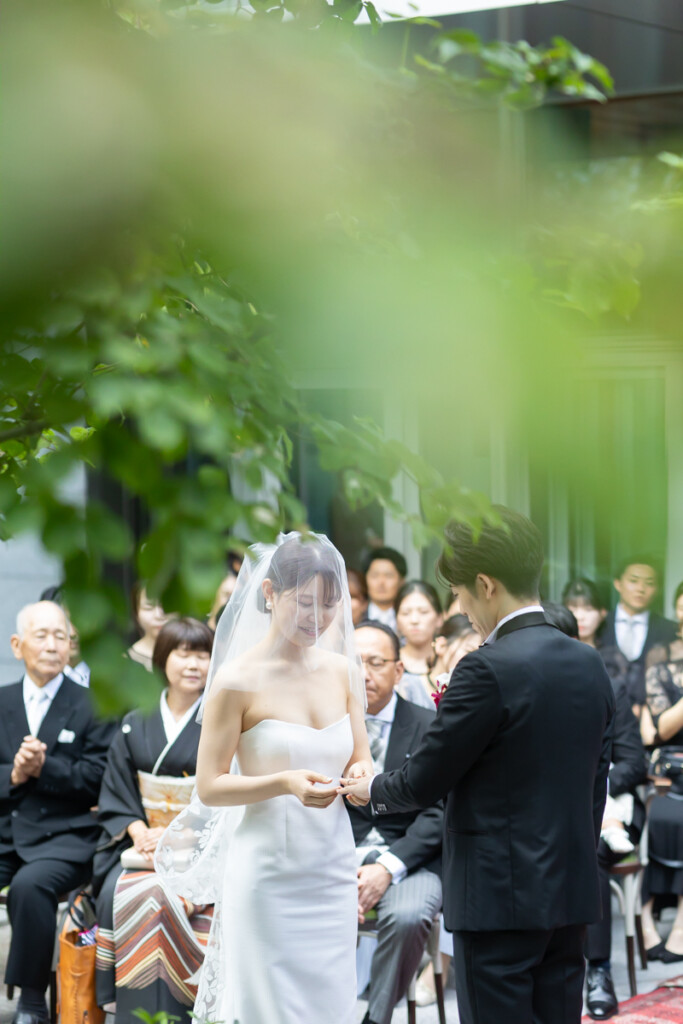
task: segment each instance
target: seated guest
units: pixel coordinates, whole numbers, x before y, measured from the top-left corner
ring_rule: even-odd
[[[462,614],[455,614],[446,620],[437,632],[434,642],[435,662],[431,673],[434,678],[445,674],[450,676],[458,662],[468,653],[477,649],[482,644],[482,639],[473,627],[467,617]]]
[[[394,605],[399,589],[405,578],[407,571],[406,559],[397,551],[389,547],[380,547],[372,550],[365,561],[364,569],[369,599],[367,618],[373,621],[381,621],[396,632],[396,615]]]
[[[106,759],[108,731],[95,720],[88,691],[63,675],[69,656],[69,626],[63,609],[54,602],[42,601],[21,609],[11,644],[15,658],[24,662],[25,674],[20,682],[0,688],[0,863],[0,888],[9,885],[8,909],[12,932],[4,982],[21,989],[13,1024],[41,1024],[49,1018],[44,994],[49,984],[55,936],[57,906],[61,896],[89,881],[99,830],[90,809],[96,803]]]
[[[78,631],[69,617],[69,613],[64,604],[62,596],[63,588],[61,584],[48,587],[40,595],[40,601],[52,601],[64,608],[69,624],[70,651],[68,664],[65,668],[64,674],[78,684],[87,687],[90,683],[90,669],[86,662],[81,658],[80,641]]]
[[[584,951],[588,962],[586,1004],[590,1016],[598,1021],[608,1019],[618,1012],[618,1004],[611,975],[611,903],[609,881],[609,868],[631,852],[640,838],[645,820],[645,809],[635,789],[646,780],[646,759],[636,718],[631,709],[629,696],[624,686],[614,685],[616,702],[611,765],[608,780],[608,795],[598,848],[598,860],[602,910],[602,921],[587,926]],[[581,628],[571,611],[562,604],[543,603],[546,619],[569,636],[579,639]]]
[[[649,959],[658,959],[668,963],[683,961],[683,778],[675,778],[667,795],[658,795],[650,804],[648,850],[649,860],[644,879],[644,893],[647,898],[642,910],[642,925]],[[683,640],[675,640],[671,644],[652,649],[646,674],[647,706],[655,728],[653,747],[683,746]],[[661,940],[654,921],[654,904],[672,896],[677,900],[677,914],[665,945]]]
[[[642,556],[633,556],[623,560],[614,579],[614,586],[620,596],[616,610],[608,613],[599,640],[599,647],[617,646],[632,670],[629,677],[629,693],[634,710],[638,712],[645,703],[645,674],[647,653],[656,645],[667,644],[676,638],[677,624],[658,615],[650,610],[658,589],[658,574],[652,559]]]
[[[127,654],[133,660],[143,665],[150,673],[153,668],[153,653],[155,643],[161,629],[168,620],[168,616],[158,601],[153,600],[148,596],[144,585],[137,584],[132,588],[131,597],[132,611],[136,626],[141,635],[128,649]]]
[[[443,823],[443,806],[439,804],[426,810],[374,818],[369,807],[354,807],[347,803],[358,854],[358,912],[361,923],[369,910],[376,909],[378,936],[370,973],[369,1004],[364,1024],[389,1024],[395,1005],[403,996],[420,963],[433,918],[441,907],[440,859]],[[398,639],[390,628],[381,623],[367,621],[356,628],[356,645],[363,663],[368,705],[366,721],[374,765],[377,771],[400,767],[417,747],[433,720],[434,713],[404,700],[394,692],[403,670],[399,657]]]
[[[211,629],[215,631],[218,619],[231,597],[237,581],[237,575],[230,570],[222,581],[217,590],[214,599],[211,610],[207,619],[207,623]]]
[[[196,994],[196,986],[188,982],[201,965],[210,925],[211,908],[199,907],[166,892],[158,882],[153,866],[153,856],[162,831],[189,799],[194,780],[200,728],[196,718],[208,671],[214,634],[206,624],[185,617],[167,623],[160,631],[154,650],[154,664],[167,684],[156,710],[149,714],[129,712],[112,743],[99,801],[99,818],[104,834],[96,857],[94,885],[97,899],[98,922],[96,988],[98,1004],[116,1015],[116,1022],[128,1024],[135,1009],[143,1009],[153,1015],[163,1011],[186,1020]]]
[[[609,644],[603,641],[602,634],[603,624],[607,615],[606,603],[596,583],[584,577],[579,577],[566,584],[562,594],[562,602],[574,616],[578,625],[580,641],[588,646],[598,649],[614,687],[624,686],[629,694],[638,688],[642,666],[637,662],[629,662],[615,643]]]
[[[435,661],[428,677],[434,694],[440,683],[447,682],[456,666],[463,657],[480,646],[482,639],[474,629],[466,616],[458,613],[448,618],[437,632],[434,642]],[[429,1005],[436,1002],[437,996],[432,960],[431,959],[418,978],[416,989],[416,1004],[420,1006]],[[441,955],[443,978],[447,977],[452,953],[452,935],[446,929],[441,915],[439,948]],[[402,691],[403,679],[397,691],[407,699],[412,699],[409,694]],[[430,695],[430,706],[435,707],[435,701]]]
[[[435,588],[426,582],[414,580],[403,584],[398,593],[395,603],[398,636],[402,638],[401,659],[404,669],[400,692],[402,696],[422,706],[434,709],[434,703],[431,697],[436,685],[432,680],[431,671],[435,661],[434,646],[435,633],[442,623],[441,604]]]
[[[680,582],[676,588],[673,601],[677,625],[678,625],[678,634],[679,636],[683,635],[683,582]]]
[[[354,569],[347,569],[347,578],[351,600],[352,619],[355,626],[367,618],[368,606],[369,601],[368,597],[367,586],[364,575],[360,572]]]

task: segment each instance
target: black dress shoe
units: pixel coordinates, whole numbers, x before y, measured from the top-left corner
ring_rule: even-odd
[[[49,1018],[47,1014],[43,1015],[23,1010],[18,1010],[12,1018],[12,1024],[48,1024]]]
[[[664,941],[661,941],[654,946],[653,946],[646,949],[646,956],[648,961],[653,961],[660,960],[665,947]]]
[[[586,1003],[589,1015],[596,1020],[605,1020],[618,1013],[618,1004],[610,972],[606,967],[592,967],[587,968],[587,988]]]

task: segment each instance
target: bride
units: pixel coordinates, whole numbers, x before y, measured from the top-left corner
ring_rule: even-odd
[[[245,560],[232,598],[219,622],[205,698],[197,765],[197,799],[167,830],[157,854],[157,869],[176,892],[192,900],[216,903],[211,936],[200,978],[195,1014],[200,1024],[353,1024],[356,1018],[355,952],[357,921],[357,892],[355,850],[349,818],[337,791],[340,777],[373,773],[364,722],[364,683],[354,651],[350,601],[343,559],[325,536],[288,534],[274,546],[255,546]]]

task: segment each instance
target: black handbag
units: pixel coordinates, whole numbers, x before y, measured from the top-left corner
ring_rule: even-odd
[[[655,749],[652,755],[650,763],[650,774],[657,778],[666,778],[671,780],[673,789],[683,792],[683,746],[663,746]]]

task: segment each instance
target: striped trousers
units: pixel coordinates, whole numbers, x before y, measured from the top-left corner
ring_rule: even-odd
[[[406,993],[410,980],[419,967],[433,919],[441,908],[442,900],[441,881],[437,875],[425,869],[418,869],[395,885],[391,884],[377,906],[377,944],[371,966],[368,1012],[369,1020],[377,1024],[390,1024],[395,1005]]]

